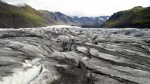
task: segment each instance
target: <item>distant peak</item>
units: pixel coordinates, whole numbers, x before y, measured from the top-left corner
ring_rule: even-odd
[[[75,16],[69,16],[75,19],[79,19],[81,17]]]
[[[60,12],[54,12],[55,14],[62,15],[66,15]]]
[[[54,13],[63,14],[60,12],[56,12]]]

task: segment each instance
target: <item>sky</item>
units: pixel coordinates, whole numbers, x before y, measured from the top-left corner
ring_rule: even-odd
[[[136,6],[138,6],[149,7],[150,5],[150,0],[3,0],[3,1],[8,3],[11,4],[23,4],[25,3],[29,5],[38,10],[46,10],[54,12],[58,12],[58,11],[70,16],[80,16],[78,17],[87,16],[91,17],[95,16],[110,15],[111,15],[116,12],[124,10],[130,9]]]

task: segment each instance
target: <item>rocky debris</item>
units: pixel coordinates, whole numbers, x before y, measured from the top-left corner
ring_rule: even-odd
[[[19,29],[1,29],[0,32],[0,78],[1,84],[29,84],[27,83],[34,84],[111,84],[109,83],[118,84],[149,84],[150,80],[150,43],[149,45],[150,37],[150,29],[131,29],[133,28],[127,29],[91,29],[69,28],[63,28],[47,27],[45,28],[39,28],[33,29],[35,28]],[[17,80],[18,78],[23,79],[21,80]]]

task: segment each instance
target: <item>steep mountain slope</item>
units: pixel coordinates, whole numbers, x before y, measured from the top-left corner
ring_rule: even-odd
[[[66,24],[71,25],[77,25],[78,22],[77,22],[72,18],[62,13],[58,12],[54,12],[54,13],[49,11],[41,10],[39,10],[40,14],[40,16],[49,21],[50,20],[51,21],[55,21],[56,24],[62,25]]]
[[[0,28],[10,28],[31,27],[36,27],[52,25],[76,25],[84,27],[98,27],[106,21],[109,16],[93,17],[82,17],[80,18],[76,17],[71,17],[59,12],[51,12],[43,10],[36,10],[33,8],[27,5],[23,6],[15,6],[5,3],[1,1],[0,2]]]
[[[124,28],[128,27],[139,28],[150,28],[150,7],[144,8],[140,6],[136,7],[135,7],[131,9],[125,11],[121,11],[113,14],[105,24],[104,27],[112,27],[121,28],[119,27]]]
[[[7,28],[12,27],[16,28],[21,27],[30,27],[45,26],[47,24],[49,23],[43,18],[39,16],[37,11],[29,6],[27,5],[22,7],[18,7],[11,5],[10,5],[6,3],[0,2],[0,27],[4,27]]]

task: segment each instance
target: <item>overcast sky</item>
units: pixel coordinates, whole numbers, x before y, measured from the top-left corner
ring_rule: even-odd
[[[126,10],[136,6],[141,6],[146,7],[150,6],[150,0],[2,0],[4,1],[11,4],[20,4],[25,3],[31,6],[36,9],[48,10],[54,12],[60,11],[61,12],[67,15],[74,16],[96,16],[107,15],[111,15],[115,12],[123,10]]]

